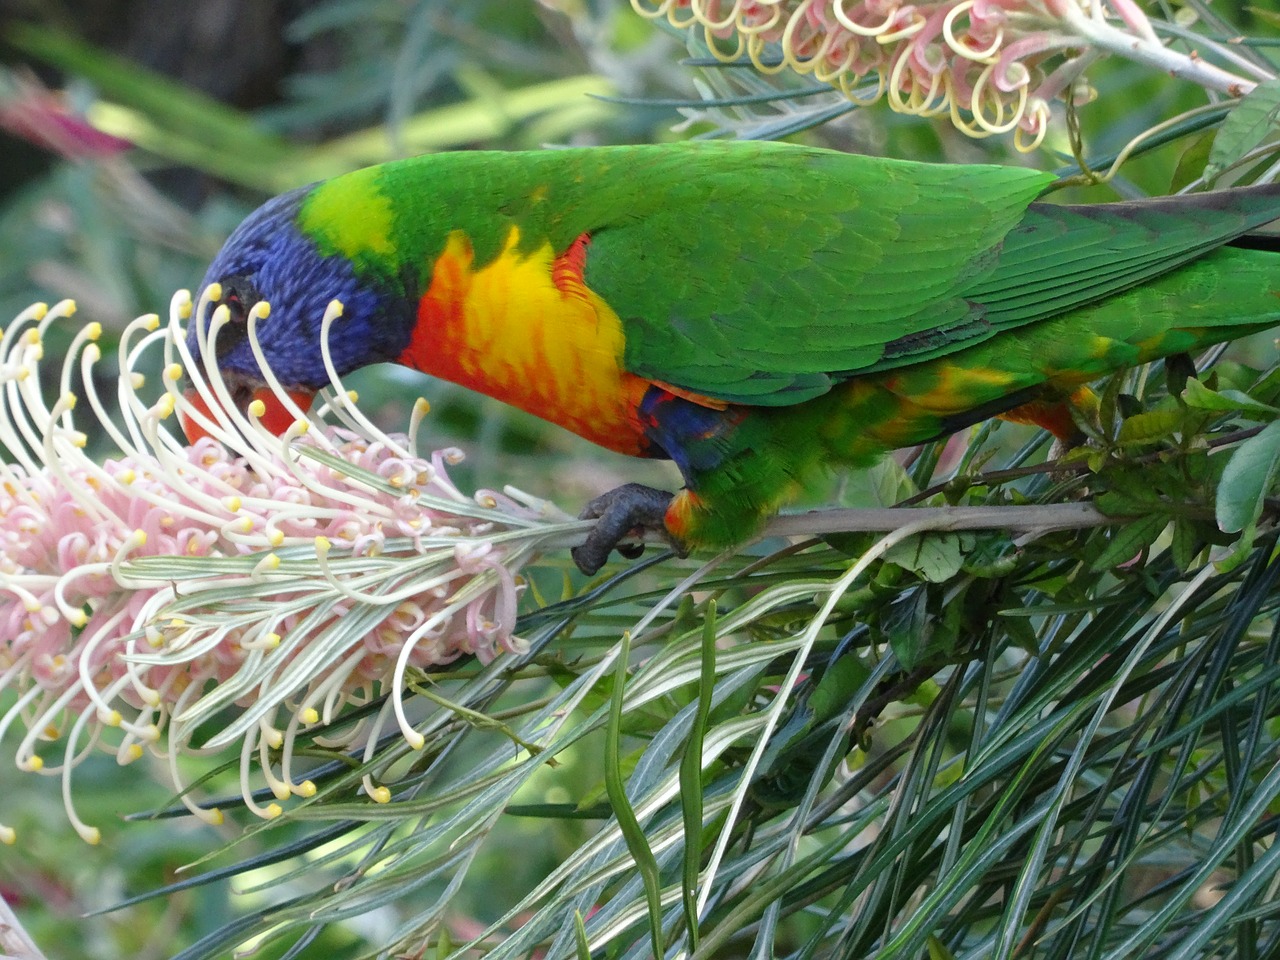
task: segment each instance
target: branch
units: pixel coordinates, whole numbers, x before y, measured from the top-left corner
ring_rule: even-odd
[[[1041,534],[1059,530],[1091,528],[1127,522],[1129,518],[1108,516],[1102,513],[1091,503],[1018,506],[931,507],[927,508],[906,507],[828,510],[778,516],[765,527],[765,535],[786,536],[849,532],[893,531],[909,524],[922,524],[930,531],[999,529]]]

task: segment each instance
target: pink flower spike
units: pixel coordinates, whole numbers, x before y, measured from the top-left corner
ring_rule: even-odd
[[[515,634],[523,566],[545,551],[580,539],[586,526],[518,492],[467,496],[451,482],[446,468],[462,458],[454,447],[418,457],[405,436],[355,432],[315,419],[277,439],[246,425],[184,447],[168,435],[134,371],[148,354],[184,355],[182,322],[191,302],[186,294],[174,297],[169,325],[141,317],[122,340],[120,410],[112,415],[92,388],[93,368],[101,358],[93,331],[75,338],[59,376],[42,375],[41,333],[71,315],[73,304],[26,310],[0,338],[0,422],[0,621],[0,691],[14,689],[17,699],[0,717],[0,736],[19,723],[28,730],[16,751],[20,768],[45,768],[49,743],[61,753],[68,818],[87,840],[98,834],[73,811],[72,770],[91,750],[110,751],[122,764],[137,758],[141,743],[168,757],[178,790],[176,755],[209,752],[239,744],[245,806],[260,816],[276,816],[288,798],[308,793],[293,778],[290,753],[300,734],[335,719],[344,704],[360,705],[387,691],[410,742],[416,738],[401,709],[407,670],[428,669],[473,653],[485,660],[526,647]],[[89,458],[79,438],[91,433],[116,444],[119,453],[100,464]],[[198,750],[191,742],[191,731],[230,715]],[[196,389],[225,392],[216,368],[206,367]],[[353,744],[364,729],[357,725],[323,741],[339,748]],[[263,807],[251,801],[255,782],[265,783],[279,800]],[[166,369],[161,397],[172,396],[181,373]],[[38,384],[60,384],[59,402],[48,405]],[[69,398],[77,391],[90,402],[77,405]]]

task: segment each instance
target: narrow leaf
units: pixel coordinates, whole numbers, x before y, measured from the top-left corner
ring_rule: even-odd
[[[620,644],[606,734],[604,780],[608,797],[627,847],[641,876],[646,895],[651,940],[655,957],[664,956],[661,925],[660,872],[656,859],[627,795],[622,774],[621,751],[621,727],[626,673],[630,649],[630,631],[624,631]]]
[[[703,802],[702,758],[705,735],[710,715],[715,682],[716,650],[716,601],[708,600],[701,645],[701,670],[697,711],[680,766],[680,790],[685,841],[682,898],[685,917],[689,932],[690,951],[698,948],[698,920],[697,901],[702,842]]]

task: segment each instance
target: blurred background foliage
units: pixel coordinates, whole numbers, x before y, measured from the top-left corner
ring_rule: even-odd
[[[200,0],[2,0],[0,44],[0,314],[10,317],[35,299],[77,298],[81,315],[116,331],[137,314],[164,311],[172,290],[197,285],[209,256],[244,215],[271,193],[370,163],[431,150],[647,142],[694,134],[787,135],[836,148],[926,160],[1028,163],[1069,173],[1076,169],[1061,116],[1042,150],[1029,159],[1015,154],[1006,138],[970,141],[945,122],[896,116],[883,107],[854,110],[837,95],[794,77],[763,78],[747,70],[699,67],[699,50],[635,15],[622,0]],[[89,918],[83,916],[189,875],[178,871],[241,836],[241,819],[214,830],[179,819],[124,825],[121,815],[166,806],[169,790],[103,759],[86,764],[78,774],[81,813],[104,829],[103,845],[87,849],[62,822],[53,783],[5,773],[5,817],[24,839],[0,852],[0,887],[52,958],[166,958],[259,908],[304,890],[301,877],[263,865],[248,878],[200,886]],[[609,456],[510,408],[404,371],[383,370],[353,383],[385,425],[402,426],[419,391],[433,400],[433,442],[464,444],[471,474],[456,472],[465,488],[483,476],[554,496],[567,507],[627,480],[673,485],[674,472]],[[501,818],[446,915],[453,943],[473,937],[594,833],[587,819],[566,815],[547,819]],[[1127,63],[1108,61],[1089,73],[1100,97],[1079,114],[1084,156],[1100,167],[1141,130],[1205,102],[1205,92]],[[967,452],[938,445],[915,455],[910,476],[894,465],[811,493],[811,500],[875,505],[924,488],[958,461],[1017,467],[1048,448],[1031,429],[1004,425],[977,438]],[[1063,644],[1087,609],[1123,610],[1132,626],[1178,575],[1178,557],[1109,586],[1105,601],[1072,583],[1070,570],[1048,548],[1025,560],[1020,587],[1060,604],[1042,642]],[[876,635],[892,646],[914,622],[978,591],[1004,568],[998,550],[985,572],[968,569],[966,592],[946,594],[910,563],[890,564],[870,590]],[[1203,167],[1212,129],[1187,134],[1135,158],[1106,186],[1071,188],[1071,200],[1169,193]],[[375,952],[404,920],[389,901],[318,928],[295,956],[340,957]],[[1275,592],[1250,594],[1243,615],[1224,599],[1205,609],[1203,637],[1227,631],[1249,670],[1257,668]],[[549,784],[532,781],[522,798],[564,807],[604,801],[598,748],[566,755]],[[797,713],[789,736],[812,765],[759,783],[753,816],[794,803],[828,746]],[[249,860],[315,836],[316,822],[300,819],[250,831],[232,847],[232,857]],[[813,883],[783,918],[781,941],[797,947],[823,929],[810,908],[835,888]],[[1238,31],[1263,39],[1280,36],[1274,11],[1232,0],[1212,8]],[[907,685],[886,729],[889,740],[946,718]],[[605,611],[579,652],[585,656],[644,609],[639,591],[633,605]],[[1275,384],[1249,369],[1268,365],[1262,340],[1234,350],[1229,382]],[[1037,646],[1018,616],[981,640],[992,650]],[[807,566],[784,567],[778,577],[840,572],[844,554],[830,548]],[[984,696],[1016,682],[1015,660],[1003,660],[996,675],[966,674]],[[900,660],[946,663],[955,651],[940,639],[935,649],[894,648]],[[1183,786],[1208,802],[1231,785],[1208,774]],[[704,96],[769,96],[789,94],[747,106],[697,106]],[[1275,709],[1265,704],[1255,713],[1259,743],[1268,744]],[[1148,668],[1158,671],[1178,637],[1161,634]],[[1241,571],[1270,584],[1275,579],[1263,554]],[[634,732],[650,733],[671,718],[631,717]],[[951,714],[953,745],[979,735]],[[1154,888],[1181,867],[1155,865],[1145,879]],[[651,709],[673,713],[690,702],[688,690]],[[1087,696],[1050,684],[1043,702],[1083,697]],[[913,781],[921,804],[938,760]],[[225,770],[207,785],[214,793],[234,791]],[[1154,688],[1138,683],[1115,702],[1131,703]],[[1263,956],[1245,937],[1235,956]],[[1105,658],[1104,634],[1083,648]],[[561,589],[555,572],[543,585],[553,599]],[[287,947],[272,943],[259,955],[280,957]],[[929,942],[930,957],[948,957],[941,943]],[[722,955],[747,955],[747,938]],[[1143,718],[1131,712],[1124,721],[1144,732]],[[742,602],[764,587],[737,587]],[[785,632],[785,609],[768,626]],[[1134,379],[1114,393],[1141,393]],[[670,636],[688,626],[672,614]],[[1054,483],[1044,475],[1025,497]],[[779,673],[761,666],[755,684]],[[969,692],[957,679],[945,696]],[[1207,905],[1222,896],[1205,883]],[[1154,5],[1172,18],[1178,5]],[[834,637],[820,652],[835,657]]]

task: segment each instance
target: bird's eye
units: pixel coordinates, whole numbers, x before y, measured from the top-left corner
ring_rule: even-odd
[[[250,309],[261,299],[254,284],[247,277],[235,276],[221,280],[222,292],[222,304],[228,308],[229,314],[228,323],[219,331],[217,339],[217,353],[219,357],[223,356],[246,338],[248,333],[247,321]]]
[[[230,312],[230,323],[235,324],[242,324],[247,321],[249,309],[260,300],[259,296],[252,282],[246,278],[237,276],[224,279],[221,284],[223,290],[222,303],[226,305]]]

